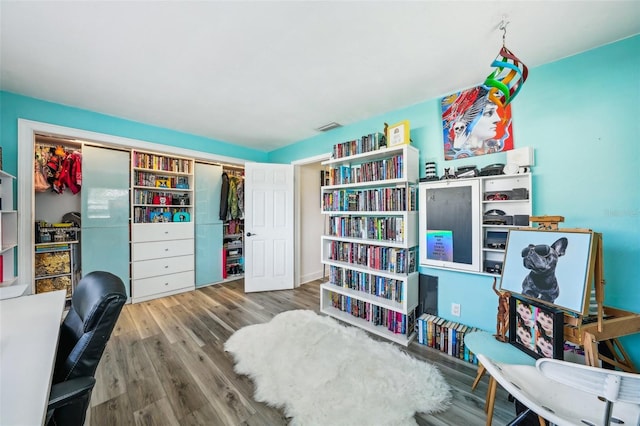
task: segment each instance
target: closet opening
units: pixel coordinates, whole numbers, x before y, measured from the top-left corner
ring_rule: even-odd
[[[40,293],[57,290],[65,290],[68,304],[75,288],[82,275],[80,240],[81,225],[82,143],[78,141],[50,135],[36,134],[34,145],[34,173],[33,177],[34,187],[34,249],[33,247],[35,293]]]
[[[223,248],[222,257],[223,267],[222,271],[223,275],[223,280],[233,280],[245,277],[244,276],[244,167],[223,164],[221,199],[220,202],[220,219],[223,223]]]

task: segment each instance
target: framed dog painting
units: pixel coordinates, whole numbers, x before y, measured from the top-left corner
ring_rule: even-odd
[[[588,315],[592,281],[595,264],[596,239],[592,231],[584,230],[571,231],[559,230],[512,229],[508,233],[505,257],[500,287],[503,290],[522,295],[528,298],[557,306],[557,307],[583,315]]]
[[[564,351],[564,315],[561,310],[542,304],[538,304],[528,299],[512,295],[509,300],[509,343],[535,358],[546,358],[563,359]]]

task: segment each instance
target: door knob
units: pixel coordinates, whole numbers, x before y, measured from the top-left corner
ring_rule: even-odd
[[[255,233],[247,232],[247,234],[246,234],[248,237],[256,235]]]

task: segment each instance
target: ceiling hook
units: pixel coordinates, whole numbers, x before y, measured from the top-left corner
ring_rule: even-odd
[[[505,18],[504,16],[498,28],[503,31],[503,37],[502,35],[503,43],[503,47],[505,47],[506,43],[506,38],[507,26],[509,23],[510,22],[506,20],[506,16]]]

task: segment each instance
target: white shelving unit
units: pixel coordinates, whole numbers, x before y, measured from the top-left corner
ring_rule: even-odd
[[[225,270],[226,274],[224,275],[226,280],[232,280],[244,277],[244,260],[244,249],[243,238],[244,234],[243,229],[243,225],[236,225],[239,229],[234,233],[225,233],[229,228],[229,222],[226,222],[223,226],[224,233],[223,236],[224,263],[223,267]]]
[[[428,235],[426,239],[420,241],[420,264],[424,267],[453,270],[497,277],[501,275],[509,229],[530,226],[530,217],[532,213],[532,174],[516,174],[454,179],[420,183],[419,187],[420,205],[419,229],[421,234]],[[445,246],[453,251],[451,258],[430,257],[430,251],[437,245],[430,246],[427,240],[430,231],[436,232],[451,233],[453,238],[452,244]],[[456,258],[456,248],[461,255]],[[456,242],[456,237],[465,236]],[[450,216],[457,212],[457,216]]]
[[[13,186],[15,177],[3,171],[0,171],[0,240],[1,244],[0,251],[0,265],[1,269],[0,286],[0,299],[18,296],[22,294],[26,289],[26,285],[20,285],[16,274],[15,263],[15,254],[17,246],[18,220],[17,212],[14,208]]]
[[[322,187],[322,213],[329,216],[327,230],[321,238],[322,263],[330,267],[329,280],[321,285],[320,310],[324,313],[405,346],[414,339],[415,310],[418,304],[418,247],[416,197],[418,174],[418,150],[410,145],[401,145],[330,160],[324,162],[327,185]]]
[[[480,178],[481,186],[482,213],[496,209],[504,212],[505,216],[510,217],[510,224],[486,224],[483,219],[481,236],[482,246],[482,272],[494,276],[500,276],[505,254],[505,245],[500,244],[501,239],[506,243],[508,231],[512,228],[525,227],[530,225],[528,218],[526,223],[518,224],[513,223],[517,216],[532,216],[531,196],[532,192],[532,178],[530,173],[527,174],[501,175]],[[493,200],[487,198],[499,198]],[[493,266],[499,264],[499,268]]]
[[[195,254],[193,213],[194,191],[194,163],[192,159],[151,152],[132,151],[131,186],[131,202],[133,223],[131,240],[132,272],[132,302],[135,303],[195,289]]]
[[[53,243],[35,244],[35,284],[36,294],[49,291],[62,290],[66,290],[66,299],[70,300],[77,284],[78,276],[78,272],[75,265],[76,249],[78,240],[61,243]]]

